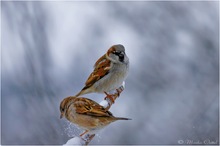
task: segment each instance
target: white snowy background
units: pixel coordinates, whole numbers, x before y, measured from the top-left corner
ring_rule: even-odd
[[[92,144],[178,144],[179,140],[187,140],[200,141],[209,140],[218,142],[218,132],[219,76],[219,6],[218,2],[139,2],[52,2],[1,2],[1,76],[1,144],[64,144],[72,137],[77,135],[82,131],[65,120],[59,120],[59,105],[61,100],[67,96],[76,94],[83,86],[86,79],[93,69],[93,65],[98,58],[105,53],[112,44],[123,44],[130,59],[130,71],[126,83],[126,88],[119,98],[110,110],[114,115],[132,118],[132,121],[118,121],[105,128],[93,139]],[[104,94],[85,95],[99,102],[103,100]]]

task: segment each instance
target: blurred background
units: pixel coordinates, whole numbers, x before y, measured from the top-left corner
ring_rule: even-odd
[[[187,144],[188,139],[194,142],[202,142],[202,144],[219,143],[219,108],[219,2],[206,2],[201,2],[1,2],[2,13],[1,24],[1,61],[1,144],[33,144],[64,144],[70,138],[79,134],[83,131],[64,119],[59,119],[59,105],[61,100],[67,96],[74,95],[83,87],[84,83],[91,72],[97,59],[107,51],[109,47],[115,44],[123,44],[130,59],[130,71],[126,83],[126,88],[119,98],[110,110],[115,116],[130,117],[132,121],[120,121],[113,123],[101,131],[91,144],[182,144]],[[104,94],[90,94],[84,96],[99,102],[104,99]]]

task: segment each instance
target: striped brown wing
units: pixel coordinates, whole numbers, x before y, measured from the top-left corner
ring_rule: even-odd
[[[87,80],[85,84],[85,86],[82,90],[86,89],[90,87],[96,82],[102,78],[109,73],[111,63],[110,60],[106,59],[105,55],[102,56],[102,57],[98,59],[99,60],[95,63],[94,68],[94,70],[90,75]]]
[[[112,113],[108,111],[104,110],[106,109],[100,105],[96,102],[87,98],[76,98],[75,102],[74,103],[75,109],[78,114],[84,114],[92,116],[99,116],[97,117],[104,116],[112,116]]]

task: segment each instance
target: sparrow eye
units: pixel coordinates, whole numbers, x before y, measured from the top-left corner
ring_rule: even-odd
[[[124,54],[119,54],[118,57],[119,55],[119,60],[122,62],[124,59]]]
[[[60,112],[64,112],[64,108],[60,108]]]
[[[112,53],[118,56],[120,61],[122,62],[124,59],[124,53],[123,52],[119,52],[116,51]]]

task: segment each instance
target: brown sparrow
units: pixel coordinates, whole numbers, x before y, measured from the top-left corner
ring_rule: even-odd
[[[102,57],[98,59],[94,66],[94,70],[90,75],[87,80],[84,87],[76,96],[79,96],[84,94],[93,93],[91,92],[103,93],[103,92],[108,96],[107,92],[114,90],[120,87],[127,76],[129,68],[129,59],[125,53],[125,49],[123,45],[117,44],[119,45],[113,45]]]
[[[120,120],[131,120],[127,118],[118,117],[114,117],[112,113],[104,108],[104,107],[100,105],[96,102],[87,98],[79,97],[78,98],[74,96],[70,96],[66,98],[60,103],[60,111],[61,113],[60,118],[64,117],[71,122],[77,125],[85,130],[85,132],[80,135],[81,137],[88,132],[95,131],[99,130],[103,128],[109,124],[115,121]]]

